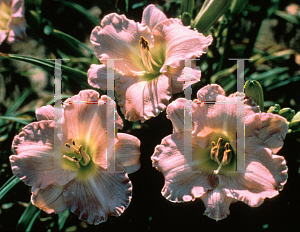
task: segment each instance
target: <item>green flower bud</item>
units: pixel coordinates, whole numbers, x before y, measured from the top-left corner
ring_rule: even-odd
[[[181,20],[183,25],[186,26],[190,26],[191,19],[191,15],[189,13],[185,12],[182,14]]]
[[[251,97],[255,102],[256,104],[260,106],[261,113],[262,112],[264,111],[264,96],[262,87],[258,81],[254,80],[247,80],[245,84],[245,94],[247,97]]]
[[[244,9],[247,5],[249,1],[250,0],[233,0],[231,5],[230,10],[233,15],[239,15]]]
[[[289,129],[294,130],[300,130],[300,110],[292,119],[290,123],[289,124]]]
[[[274,106],[271,106],[267,112],[268,113],[278,114],[281,108],[279,104],[275,104]]]
[[[181,14],[185,13],[185,12],[189,13],[192,18],[194,6],[194,0],[181,0]]]
[[[217,22],[220,17],[228,10],[231,4],[231,0],[206,0],[203,5],[201,9],[196,17],[192,26],[202,33],[204,32]]]
[[[295,111],[289,108],[284,108],[279,111],[279,115],[287,119],[287,121],[291,121],[295,115]]]

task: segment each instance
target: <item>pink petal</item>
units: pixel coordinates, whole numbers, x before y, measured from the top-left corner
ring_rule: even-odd
[[[154,166],[165,176],[165,184],[162,191],[162,195],[172,202],[190,201],[203,195],[208,189],[212,189],[216,187],[218,182],[218,178],[208,170],[202,169],[206,162],[202,156],[194,157],[198,154],[202,154],[202,149],[192,140],[192,157],[187,157],[184,153],[184,132],[179,132],[168,136],[163,139],[161,145],[156,146],[154,154],[151,158]],[[196,166],[201,167],[196,170],[194,170]]]
[[[64,198],[68,206],[73,213],[77,214],[80,219],[86,221],[91,224],[98,224],[107,220],[108,216],[119,216],[128,206],[131,198],[132,186],[126,173],[109,173],[100,167],[96,175],[84,180],[80,179],[75,179],[65,186],[64,191]]]
[[[163,73],[170,78],[171,78],[171,82],[172,92],[174,94],[184,91],[184,89],[186,78],[185,74],[188,72],[191,73],[191,77],[190,75],[191,80],[190,84],[193,84],[199,82],[200,80],[201,73],[199,67],[197,67],[192,61],[191,68],[187,67],[183,67],[185,66],[185,62],[186,61],[182,60],[179,68],[171,68],[171,66],[168,70],[168,73]]]
[[[261,118],[262,122],[262,126],[258,137],[267,145],[267,147],[271,149],[274,154],[275,154],[282,148],[283,144],[283,140],[284,140],[288,130],[288,124],[285,118],[281,117],[281,116],[270,113],[262,113]]]
[[[65,170],[64,170],[54,165],[54,131],[55,121],[42,121],[40,122],[34,122],[24,127],[22,132],[14,138],[12,146],[15,155],[10,156],[10,160],[13,173],[27,184],[35,188],[45,188],[51,184],[64,185],[74,178],[77,173]]]
[[[118,93],[119,105],[126,119],[130,121],[136,121],[140,120],[143,122],[148,119],[156,116],[165,109],[168,104],[171,97],[171,93],[170,80],[166,76],[162,75],[156,79],[149,81],[140,81],[135,77],[123,76],[117,84],[116,87],[116,92]]]
[[[98,65],[93,64],[90,67],[89,71],[88,69],[88,83],[93,87],[105,90],[107,89],[107,69],[105,65],[104,64]],[[120,76],[120,74],[116,73],[114,75],[114,80],[117,81],[119,80]]]
[[[0,46],[6,38],[8,33],[8,30],[0,30]]]
[[[144,9],[142,19],[142,24],[146,24],[150,29],[151,30],[160,22],[161,22],[167,19],[167,18],[164,13],[157,8],[152,4],[150,4]]]
[[[129,69],[136,71],[144,71],[144,66],[141,57],[141,53],[139,41],[141,36],[142,36],[151,43],[151,37],[150,30],[148,27],[127,19],[124,15],[120,15],[113,13],[104,17],[101,22],[102,28],[98,26],[92,32],[90,38],[91,42],[94,46],[95,53],[102,63],[106,64],[106,61],[103,59],[124,59],[119,61],[116,60],[114,63],[116,71],[126,74],[132,75],[132,73]]]
[[[115,156],[118,163],[120,165],[123,167],[126,173],[130,174],[136,171],[140,168],[140,143],[139,139],[134,136],[127,134],[122,133],[118,133],[117,136],[115,144]]]
[[[168,105],[166,112],[167,114],[167,118],[171,120],[174,129],[174,133],[177,132],[184,131],[185,129],[184,122],[185,116],[189,115],[191,116],[192,111],[191,107],[190,109],[186,107],[188,101],[192,104],[191,100],[186,100],[185,98],[180,98],[178,99],[177,99]]]
[[[64,200],[63,195],[63,186],[52,185],[48,185],[45,189],[33,189],[32,192],[31,200],[32,204],[49,214],[51,213],[55,213],[57,214],[66,211],[68,208]]]
[[[159,44],[166,44],[166,61],[161,69],[161,73],[168,72],[168,66],[173,67],[171,68],[181,67],[183,68],[181,60],[184,59],[194,59],[200,56],[207,51],[208,46],[211,44],[212,40],[211,36],[206,37],[202,34],[192,30],[188,27],[182,26],[179,20],[175,19],[168,19],[156,25],[152,32],[153,36],[154,36],[155,46],[159,46]]]
[[[205,213],[208,217],[213,219],[217,221],[220,220],[225,219],[230,213],[229,208],[231,204],[232,203],[236,202],[236,200],[232,198],[226,196],[226,195],[223,190],[219,187],[216,188],[212,190],[210,190],[201,197],[201,199],[204,203],[206,208]]]
[[[8,26],[12,29],[9,32],[7,40],[8,43],[10,43],[24,41],[26,36],[26,24],[24,19],[20,19],[22,20],[17,19],[13,19],[13,23]],[[20,20],[18,21],[16,20]],[[18,22],[15,22],[16,21]]]
[[[24,4],[24,0],[12,0],[12,17],[21,18],[25,17],[24,16],[24,9],[25,11]]]
[[[203,87],[197,92],[197,96],[198,100],[206,102],[212,102],[217,101],[217,99],[221,98],[221,96],[226,96],[225,95],[225,91],[222,88],[222,87],[216,84],[210,84],[212,85],[207,85]],[[222,95],[220,96],[218,95]]]
[[[221,136],[224,136],[231,141],[244,137],[244,131],[237,133],[237,119],[241,125],[245,125],[245,137],[254,136],[258,135],[261,125],[260,115],[259,107],[250,100],[244,100],[244,98],[237,98],[237,93],[225,98],[223,89],[217,85],[208,85],[198,91],[197,95],[198,99],[194,101],[192,113],[193,121],[193,136],[202,148],[206,148],[210,146],[211,142],[217,139]],[[237,104],[243,104],[244,112],[240,112],[237,116]],[[207,101],[213,103],[208,105]]]
[[[223,188],[227,196],[243,202],[253,207],[256,207],[262,204],[265,198],[271,198],[278,195],[278,191],[282,190],[283,186],[286,182],[288,177],[285,159],[281,156],[273,155],[270,149],[266,148],[264,144],[257,138],[252,137],[250,138],[246,138],[245,145],[245,155],[244,157],[243,146],[244,142],[242,140],[238,141],[238,150],[243,151],[238,153],[237,159],[239,172],[226,175],[219,175],[220,187]]]
[[[104,164],[106,157],[106,142],[107,138],[106,137],[107,109],[108,105],[111,109],[114,105],[115,107],[115,102],[107,96],[103,95],[99,101],[99,95],[96,91],[92,90],[83,90],[85,91],[80,91],[80,93],[66,100],[63,107],[63,113],[64,121],[62,126],[64,138],[63,139],[63,143],[68,142],[69,144],[72,140],[76,141],[80,141],[84,143],[89,144],[92,146],[96,146],[97,152],[91,155],[95,162],[97,162],[101,165],[106,165]],[[123,124],[122,120],[115,110],[115,114],[107,117],[115,117],[115,127],[116,131],[122,128]]]
[[[52,106],[51,105],[47,105],[40,108],[36,109],[35,114],[36,112],[36,117],[38,121],[45,120],[56,120],[56,121],[60,119],[59,117],[60,115],[57,109],[56,109]]]

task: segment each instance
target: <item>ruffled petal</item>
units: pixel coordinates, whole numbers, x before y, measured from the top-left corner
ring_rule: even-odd
[[[275,154],[281,149],[283,145],[283,141],[288,131],[288,124],[285,118],[281,117],[281,116],[270,113],[262,113],[261,117],[262,123],[261,129],[258,137],[267,145],[267,147],[271,149],[274,154]]]
[[[123,167],[126,173],[130,174],[136,171],[140,168],[140,143],[139,139],[134,136],[127,134],[122,133],[118,133],[117,136],[115,144],[115,156],[118,163],[119,164]]]
[[[89,71],[88,69],[88,82],[92,87],[102,89],[102,90],[106,90],[107,88],[107,68],[104,64],[98,65],[92,64],[90,67]],[[117,81],[119,80],[120,76],[120,74],[116,73],[114,75],[114,80]]]
[[[259,107],[255,104],[250,99],[244,100],[244,95],[240,93],[233,94],[225,98],[223,89],[217,85],[208,85],[198,91],[198,99],[194,100],[192,113],[193,121],[193,135],[195,139],[202,148],[206,148],[216,139],[216,135],[221,136],[225,136],[229,141],[233,141],[244,136],[244,131],[246,136],[244,137],[257,136],[260,130],[261,123]],[[245,126],[245,130],[237,131],[237,123],[240,123],[240,125]],[[243,110],[237,114],[238,104],[242,104]]]
[[[150,4],[144,9],[142,19],[142,24],[146,24],[150,29],[151,30],[160,22],[161,22],[167,19],[167,18],[164,13],[157,8],[152,4]]]
[[[64,200],[63,195],[63,186],[52,185],[48,185],[45,189],[32,189],[32,193],[31,200],[32,204],[49,214],[51,213],[55,213],[57,214],[66,211],[68,208]]]
[[[190,79],[191,77],[190,85],[191,85],[200,81],[201,73],[200,68],[197,66],[196,66],[194,62],[191,62],[191,68],[189,67],[185,67],[185,62],[183,59],[180,64],[180,67],[176,68],[171,68],[170,66],[168,73],[165,73],[165,75],[172,79],[171,80],[172,94],[175,94],[181,92],[185,89],[186,78],[185,75],[186,73],[190,73],[191,74]]]
[[[194,59],[200,56],[207,51],[208,47],[212,41],[212,37],[210,36],[206,37],[202,34],[192,30],[188,27],[182,26],[179,20],[175,19],[168,19],[156,25],[152,32],[154,38],[155,46],[159,46],[159,44],[166,44],[166,60],[160,71],[161,73],[168,72],[168,66],[173,68],[182,67],[181,59]]]
[[[60,114],[58,109],[56,109],[52,106],[51,105],[47,105],[40,108],[36,109],[35,114],[36,112],[36,117],[38,121],[45,120],[53,120],[58,121],[60,118],[61,114]]]
[[[284,185],[286,182],[288,177],[287,172],[286,160],[282,156],[273,155],[270,149],[266,148],[264,144],[259,139],[253,137],[245,139],[245,157],[244,154],[244,140],[237,140],[238,151],[237,160],[238,168],[237,166],[238,173],[233,173],[226,175],[219,175],[220,184],[227,196],[243,202],[253,207],[256,207],[262,204],[265,198],[271,198],[278,195],[278,191],[282,190]]]
[[[179,98],[169,104],[166,110],[167,116],[167,118],[171,120],[174,129],[174,133],[186,130],[185,126],[184,125],[184,121],[185,117],[191,117],[192,112],[192,108],[185,107],[188,105],[192,104],[192,102],[191,100],[187,100],[184,98]]]
[[[132,186],[130,181],[126,173],[110,173],[99,167],[99,171],[93,176],[85,180],[75,179],[65,186],[63,195],[67,205],[73,213],[77,214],[80,219],[86,221],[91,224],[98,224],[107,220],[108,216],[119,216],[128,206],[131,198]]]
[[[171,93],[170,80],[166,76],[162,75],[156,79],[149,81],[140,81],[134,77],[124,76],[119,81],[116,86],[116,92],[118,93],[119,105],[126,119],[130,121],[136,121],[140,120],[143,122],[148,119],[156,116],[165,109],[168,104],[171,97]]]
[[[34,188],[40,188],[45,189],[48,185],[53,184],[60,185],[60,186],[64,185],[70,181],[76,176],[75,172],[64,170],[54,165],[54,131],[55,121],[42,121],[31,123],[24,127],[22,132],[14,138],[12,146],[15,155],[10,156],[10,160],[13,173],[28,185],[32,186]],[[57,146],[61,146],[59,143]]]
[[[154,166],[165,176],[165,184],[162,190],[162,195],[172,202],[177,202],[190,201],[203,195],[208,189],[212,189],[216,187],[218,182],[217,176],[206,170],[203,170],[201,167],[196,169],[194,167],[201,165],[202,161],[201,157],[195,157],[196,154],[201,154],[201,148],[192,139],[192,157],[188,157],[188,155],[184,155],[184,132],[179,132],[168,136],[163,139],[161,145],[156,146],[155,151],[151,158]]]
[[[197,92],[197,96],[198,100],[202,101],[203,102],[213,102],[218,101],[219,98],[221,100],[219,95],[224,96],[225,96],[225,92],[222,87],[216,84],[210,84],[212,85],[207,85],[203,87]]]
[[[102,28],[98,26],[92,31],[90,39],[92,44],[94,45],[94,50],[96,55],[102,63],[106,64],[107,62],[105,59],[123,59],[119,61],[115,60],[114,65],[116,71],[121,72],[128,75],[132,75],[132,73],[129,69],[136,71],[144,71],[144,68],[141,56],[141,53],[139,41],[141,36],[150,42],[152,41],[151,36],[150,29],[146,26],[140,24],[126,18],[125,15],[120,15],[113,13],[104,17],[101,22]]]
[[[201,199],[204,203],[206,208],[205,213],[208,217],[213,219],[217,221],[220,220],[225,219],[230,213],[229,208],[231,204],[232,203],[236,202],[236,200],[227,196],[226,195],[219,186],[216,189],[210,190],[201,197]]]
[[[106,129],[107,118],[115,118],[115,127],[116,131],[122,128],[123,124],[122,120],[115,109],[115,115],[112,110],[115,105],[114,101],[105,95],[104,94],[99,101],[99,94],[93,90],[85,90],[66,100],[63,107],[63,116],[64,120],[62,126],[64,138],[63,139],[63,143],[71,143],[72,140],[88,144],[94,152],[91,155],[94,161],[99,163],[99,165],[106,165],[106,148],[107,150],[106,142],[107,138]],[[111,115],[107,115],[108,106],[110,107]]]

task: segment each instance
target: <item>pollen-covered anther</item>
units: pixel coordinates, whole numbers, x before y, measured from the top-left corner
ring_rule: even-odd
[[[218,174],[222,166],[225,166],[230,163],[230,162],[232,158],[232,153],[230,149],[228,148],[230,148],[230,144],[227,142],[224,147],[224,150],[222,159],[221,163],[219,160],[217,160],[220,162],[217,162],[219,165],[218,169],[216,170],[214,170],[214,174]],[[217,158],[218,159],[218,154],[215,154],[215,158],[216,156]],[[218,150],[219,152],[219,149]]]
[[[73,151],[76,156],[72,157],[72,158],[65,155],[63,157],[70,161],[75,162],[78,168],[80,168],[82,166],[87,166],[90,161],[90,156],[83,150],[82,145],[78,146],[73,139],[72,143],[73,145],[68,144],[70,143],[65,143],[65,146],[69,148],[73,149]]]
[[[159,64],[156,63],[152,57],[150,51],[149,42],[142,36],[141,35],[139,42],[141,50],[141,55],[143,63],[146,69],[151,73],[155,73],[156,72],[153,68],[153,66],[159,67]]]

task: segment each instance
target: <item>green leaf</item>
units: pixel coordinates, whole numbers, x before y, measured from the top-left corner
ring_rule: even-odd
[[[90,23],[96,26],[100,25],[100,20],[96,17],[92,15],[89,11],[80,5],[76,3],[72,2],[70,2],[62,0],[56,0],[54,1],[58,1],[62,3],[66,6],[71,8],[75,10],[81,14],[86,17],[86,19],[90,21]]]
[[[17,184],[20,182],[20,179],[15,176],[12,176],[0,189],[0,200],[5,196],[7,192]]]
[[[272,69],[268,71],[261,73],[257,73],[257,72],[252,74],[252,75],[249,76],[249,79],[257,80],[257,81],[265,79],[271,77],[275,75],[281,74],[287,71],[288,71],[288,67],[278,67],[273,69]]]
[[[30,94],[33,91],[31,90],[33,89],[29,88],[25,90],[21,95],[13,104],[10,108],[9,107],[4,115],[6,116],[10,116],[15,114],[14,113],[21,105],[24,101]]]
[[[58,215],[58,221],[59,231],[63,231],[62,230],[67,219],[70,214],[69,210],[67,210],[59,214]]]
[[[54,64],[56,64],[52,61],[44,60],[37,58],[20,55],[14,54],[5,54],[0,52],[0,59],[6,59],[22,61],[36,65],[42,68],[50,74],[54,74]],[[63,76],[69,77],[77,81],[82,81],[87,82],[87,73],[77,69],[69,67],[65,65],[61,65],[62,73]]]
[[[275,11],[275,15],[276,15],[294,24],[299,25],[300,23],[300,22],[297,17],[297,16],[281,11],[277,10]]]
[[[10,120],[21,123],[22,124],[26,125],[32,121],[30,120],[28,120],[23,118],[17,117],[1,116],[0,115],[0,119],[6,120]]]
[[[39,214],[41,210],[39,209],[30,202],[29,203],[27,207],[20,218],[17,224],[16,231],[30,231],[34,222]]]
[[[58,30],[54,29],[53,28],[52,33],[53,35],[64,39],[68,41],[70,41],[76,45],[77,45],[87,50],[90,54],[94,55],[94,51],[88,47],[83,43],[70,35]]]

